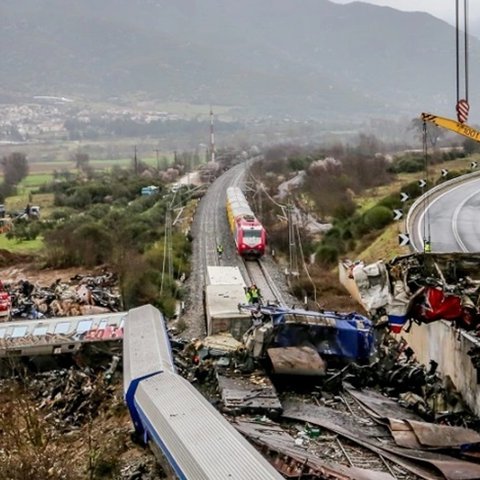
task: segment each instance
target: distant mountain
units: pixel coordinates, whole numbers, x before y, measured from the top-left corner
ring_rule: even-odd
[[[476,36],[477,39],[480,39],[480,18],[479,18],[471,21],[471,23],[469,27],[470,29],[470,33],[475,36]]]
[[[0,71],[0,95],[61,95],[100,99],[118,97],[129,100],[145,97],[166,101],[235,105],[244,113],[282,115],[334,120],[349,117],[416,115],[422,110],[451,115],[455,104],[454,27],[427,14],[408,13],[358,2],[342,5],[323,0],[2,0],[0,8],[0,48],[2,63]],[[470,81],[480,76],[480,40],[472,38],[470,49]],[[471,104],[480,106],[479,90],[470,92]]]

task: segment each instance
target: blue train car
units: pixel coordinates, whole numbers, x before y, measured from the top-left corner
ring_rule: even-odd
[[[176,373],[169,341],[163,318],[160,312],[152,306],[146,305],[129,311],[125,321],[124,348],[124,395],[137,433],[145,444],[153,443],[163,454],[178,478],[192,480],[279,480],[283,478],[255,448],[187,381]]]

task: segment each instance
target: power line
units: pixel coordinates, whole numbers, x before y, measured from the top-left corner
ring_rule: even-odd
[[[430,248],[431,244],[431,229],[430,220],[429,199],[429,195],[425,194],[422,187],[423,201],[423,211],[425,215],[425,219],[423,225],[423,250],[426,250],[425,246],[427,241]],[[423,121],[423,144],[424,166],[426,185],[428,189],[428,151],[427,132],[427,128],[426,121]]]

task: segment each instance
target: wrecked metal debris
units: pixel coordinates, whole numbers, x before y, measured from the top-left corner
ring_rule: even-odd
[[[51,285],[47,287],[32,283],[27,280],[22,280],[14,284],[3,285],[10,295],[12,303],[11,314],[12,319],[22,318],[29,319],[97,314],[109,312],[118,312],[121,308],[121,302],[118,290],[118,280],[115,274],[108,272],[98,276],[78,275],[71,278],[69,282],[62,282],[58,280]]]
[[[353,467],[347,467],[331,462],[326,462],[315,456],[305,448],[299,447],[295,439],[278,425],[272,422],[264,421],[241,420],[237,419],[231,423],[245,436],[264,452],[277,470],[289,478],[301,478],[312,477],[324,480],[391,480],[395,478],[387,473]]]
[[[315,349],[309,346],[304,346],[300,347],[287,347],[269,348],[267,352],[272,364],[274,374],[291,375],[304,375],[308,376],[325,375],[326,371],[326,364]]]
[[[45,373],[37,374],[25,379],[26,387],[39,402],[39,409],[47,412],[46,418],[51,420],[55,424],[57,429],[64,432],[73,429],[82,425],[87,421],[99,414],[99,407],[114,394],[114,389],[105,382],[102,376],[88,368],[82,370],[72,367],[68,369],[54,370]]]
[[[247,304],[239,304],[239,309],[250,313],[252,317],[252,326],[245,334],[243,339],[247,349],[255,358],[265,358],[270,348],[311,347],[322,358],[317,360],[314,370],[307,373],[317,375],[321,369],[319,360],[324,361],[330,367],[344,365],[350,361],[367,362],[375,351],[372,322],[365,316],[355,313],[343,313],[322,310],[316,311],[292,308],[268,304],[259,306]],[[300,350],[298,354],[299,359],[298,370],[305,371],[303,357]],[[279,364],[279,370],[283,370],[284,366]]]
[[[366,311],[378,321],[385,315],[392,331],[398,332],[410,321],[421,323],[430,323],[441,319],[451,321],[455,326],[471,331],[480,327],[480,254],[444,253],[415,253],[396,258],[386,263],[381,261],[368,265],[361,262],[342,261],[339,266],[341,282]]]
[[[343,436],[376,452],[380,452],[384,456],[424,478],[439,478],[435,471],[441,473],[446,480],[472,480],[480,477],[480,465],[456,458],[452,455],[433,452],[427,449],[418,450],[414,449],[399,448],[394,441],[383,437],[381,441],[364,433],[364,427],[356,417],[336,412],[325,413],[325,408],[289,401],[284,404],[283,417],[299,420],[322,427]],[[425,470],[425,464],[434,471]],[[450,454],[456,451],[449,450]],[[353,428],[351,424],[357,424]]]

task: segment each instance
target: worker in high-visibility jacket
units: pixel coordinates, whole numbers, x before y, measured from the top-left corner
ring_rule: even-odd
[[[250,288],[249,290],[250,294],[250,300],[252,304],[256,304],[260,303],[260,299],[261,295],[260,296],[260,291],[254,283]]]
[[[430,240],[425,240],[424,243],[424,253],[431,253],[432,251],[431,243]]]

